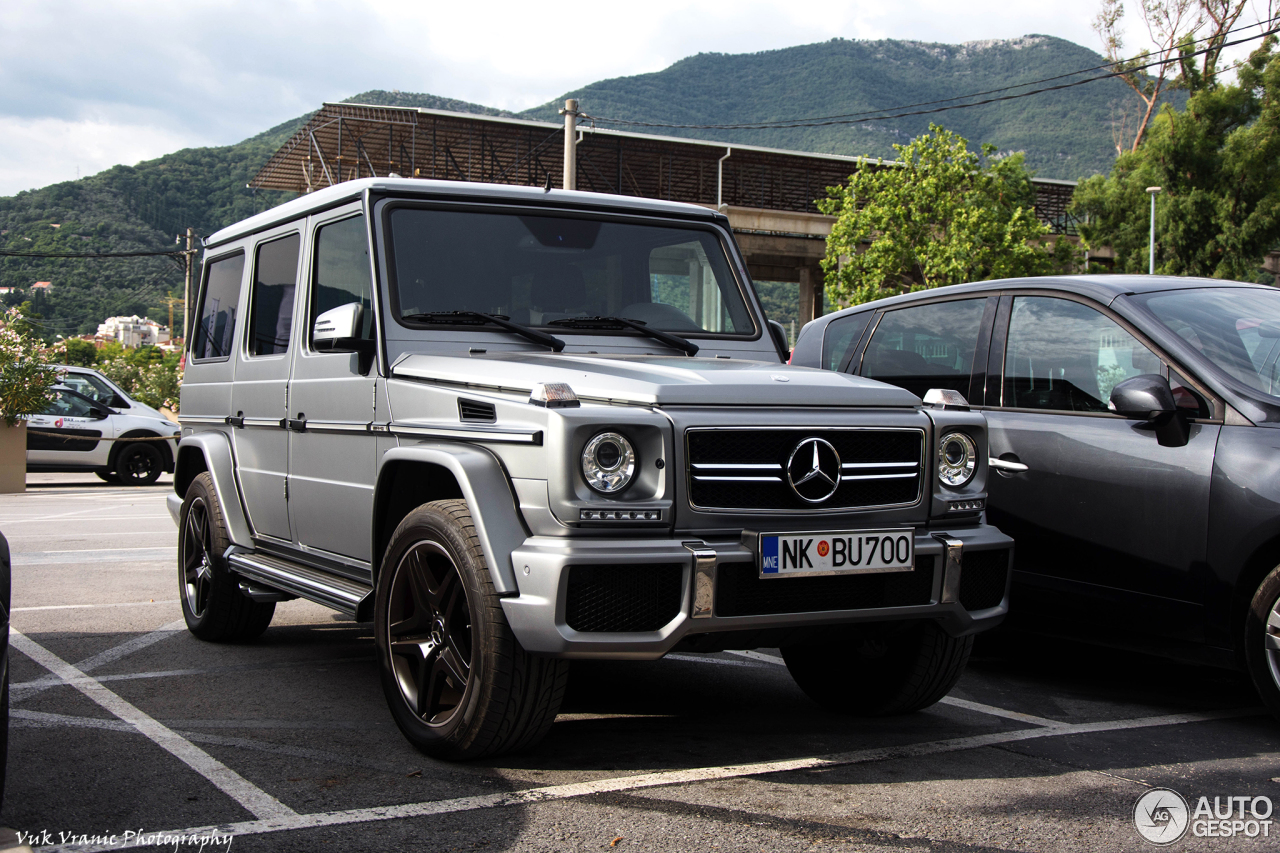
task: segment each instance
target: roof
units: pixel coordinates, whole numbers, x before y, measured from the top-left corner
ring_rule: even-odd
[[[212,247],[302,216],[358,199],[367,191],[397,196],[439,199],[480,199],[515,202],[540,206],[637,212],[708,220],[725,219],[724,215],[700,205],[638,197],[502,184],[399,178],[364,178],[347,181],[307,194],[220,230],[205,240],[206,247]]]
[[[825,315],[813,323],[821,326],[839,316],[952,296],[997,289],[1056,290],[1076,293],[1106,304],[1123,295],[1161,291],[1213,287],[1236,288],[1268,288],[1264,285],[1209,278],[1141,275],[1098,275],[1052,276],[994,280],[952,285],[895,296],[855,306]]]

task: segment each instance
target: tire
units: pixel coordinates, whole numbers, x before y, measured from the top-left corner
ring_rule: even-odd
[[[540,740],[553,723],[567,687],[568,662],[529,654],[519,644],[506,621],[465,501],[447,500],[425,504],[408,513],[391,537],[377,582],[375,605],[375,633],[383,687],[393,718],[405,737],[425,754],[442,759],[466,760],[529,748]]]
[[[113,471],[105,471],[99,470],[94,472],[97,477],[105,482],[113,484],[118,484],[121,482],[117,474]]]
[[[1264,578],[1251,600],[1246,620],[1244,646],[1246,664],[1251,678],[1265,705],[1276,717],[1280,719],[1280,567],[1276,567]]]
[[[250,640],[260,636],[270,624],[275,608],[275,602],[257,603],[240,593],[238,578],[227,569],[223,556],[230,543],[221,509],[210,474],[203,472],[195,477],[188,489],[180,512],[178,556],[178,582],[183,614],[189,631],[200,639],[213,642],[230,642]]]
[[[884,716],[911,713],[936,703],[952,689],[962,674],[972,649],[973,637],[952,638],[933,621],[915,620],[906,622],[880,623],[824,633],[822,640],[780,649],[794,681],[809,697],[829,711],[854,716]]]
[[[155,483],[163,472],[163,458],[159,450],[148,443],[133,443],[125,446],[116,457],[115,475],[121,484],[131,486],[146,486]]]

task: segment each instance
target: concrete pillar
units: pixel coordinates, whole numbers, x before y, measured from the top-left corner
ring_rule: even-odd
[[[799,268],[799,321],[803,324],[823,314],[823,277],[821,268],[802,264]]]

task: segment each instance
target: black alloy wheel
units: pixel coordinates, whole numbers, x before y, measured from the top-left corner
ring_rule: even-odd
[[[471,681],[472,660],[474,645],[473,628],[466,591],[456,565],[446,549],[434,540],[416,542],[401,558],[391,583],[388,616],[388,645],[391,655],[391,665],[403,699],[426,726],[439,727],[449,724],[462,705]]]
[[[137,486],[145,486],[155,483],[163,471],[163,459],[159,450],[149,443],[133,443],[121,450],[116,461],[116,474],[122,485]]]
[[[197,621],[206,615],[213,585],[213,569],[210,555],[213,549],[208,508],[203,496],[196,496],[188,505],[180,543],[180,564],[182,573],[183,591],[186,608]]]
[[[213,481],[208,472],[202,472],[194,478],[187,490],[179,518],[178,577],[183,614],[189,631],[202,640],[217,642],[241,641],[256,638],[265,631],[274,615],[275,602],[255,602],[240,591],[238,577],[227,567],[224,556],[231,543]]]

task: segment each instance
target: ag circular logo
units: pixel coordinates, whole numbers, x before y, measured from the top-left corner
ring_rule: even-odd
[[[1163,788],[1156,788],[1145,793],[1135,803],[1133,817],[1136,828],[1144,839],[1158,845],[1166,845],[1178,841],[1186,834],[1189,823],[1189,808],[1186,800],[1175,791]]]
[[[833,445],[822,438],[810,437],[801,441],[792,452],[787,463],[788,482],[797,496],[809,503],[820,503],[830,498],[839,487],[841,478],[841,460]]]

